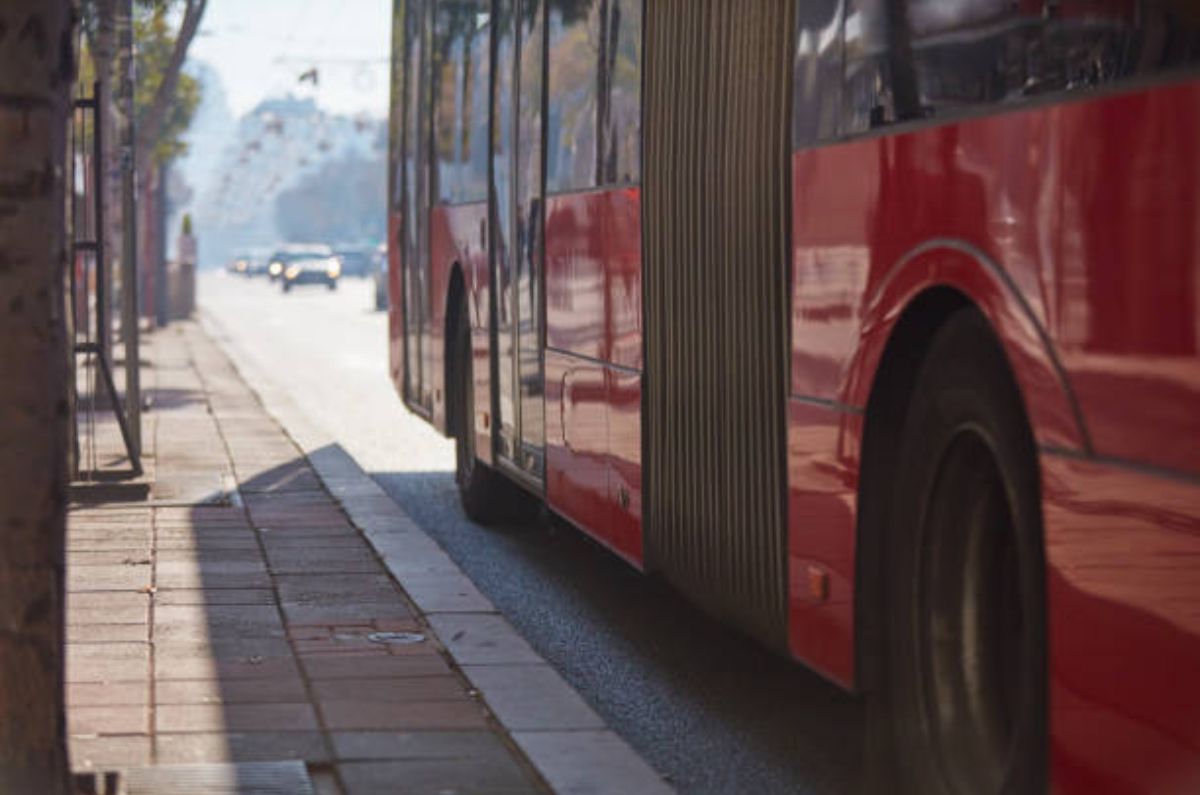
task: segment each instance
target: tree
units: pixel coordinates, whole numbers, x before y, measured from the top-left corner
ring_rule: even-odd
[[[67,400],[67,363],[63,294],[66,253],[64,173],[73,71],[73,14],[70,0],[6,0],[0,7],[0,315],[0,357],[4,370],[0,383],[0,452],[0,792],[61,794],[69,791],[63,688],[64,658],[64,566]]]
[[[173,0],[140,0],[140,6],[149,12],[135,23],[139,47],[139,81],[135,98],[137,110],[137,136],[136,147],[138,172],[144,182],[149,179],[155,159],[161,162],[183,152],[179,137],[187,127],[199,101],[199,85],[195,80],[182,73],[182,67],[205,10],[207,0],[182,0],[183,16],[178,33],[172,37],[167,26],[167,14],[177,3]]]
[[[124,234],[132,220],[124,217],[135,201],[127,185],[129,169],[122,159],[122,135],[134,124],[132,143],[137,184],[131,188],[143,205],[151,201],[159,180],[156,167],[183,150],[178,137],[187,126],[199,100],[199,85],[181,72],[187,52],[200,24],[208,0],[80,0],[88,51],[94,64],[94,73],[103,101],[99,119],[105,142],[105,177],[103,186],[105,215],[105,257],[115,275],[119,273],[128,253],[125,249],[131,239]],[[121,77],[130,73],[131,49],[121,44],[135,38],[137,42],[136,85],[132,86]],[[170,31],[167,18],[182,7],[182,17],[177,35]]]

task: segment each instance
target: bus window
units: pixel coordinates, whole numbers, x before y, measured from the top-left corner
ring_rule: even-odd
[[[547,191],[564,192],[638,181],[640,167],[641,0],[549,0],[549,100],[547,126]]]
[[[843,134],[852,134],[864,132],[917,116],[917,104],[907,27],[900,15],[902,6],[887,0],[848,0],[844,25],[845,68],[843,106]]]
[[[1018,102],[1026,98],[1053,93],[1091,89],[1135,77],[1167,72],[1200,63],[1200,11],[1195,4],[1178,0],[1067,2],[1051,5],[1031,0],[904,0],[893,7],[905,9],[907,35],[919,105],[916,116],[931,117],[959,107]]]
[[[949,108],[1003,101],[1022,92],[1027,83],[1026,66],[1041,20],[1041,10],[1022,10],[1009,0],[907,0],[907,27],[920,116],[925,117],[936,115]]]
[[[842,89],[844,0],[817,0],[800,3],[798,10],[798,25],[795,64],[793,129],[793,143],[796,148],[834,138],[837,134]]]
[[[433,53],[434,144],[436,159],[434,197],[441,203],[477,202],[486,199],[487,165],[488,86],[490,71],[490,0],[441,0],[437,6]]]

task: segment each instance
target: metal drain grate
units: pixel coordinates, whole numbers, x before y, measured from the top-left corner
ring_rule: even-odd
[[[296,760],[273,762],[163,765],[129,769],[124,774],[124,795],[314,795],[314,789],[304,762]]]

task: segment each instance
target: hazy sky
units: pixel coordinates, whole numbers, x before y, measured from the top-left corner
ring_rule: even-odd
[[[390,42],[391,0],[210,0],[199,32],[190,49],[189,57],[206,62],[219,72],[235,117],[245,113],[265,97],[292,93],[302,96],[314,96],[321,108],[338,113],[386,116],[388,105],[387,64]],[[297,82],[298,75],[315,66],[319,73],[319,86]]]

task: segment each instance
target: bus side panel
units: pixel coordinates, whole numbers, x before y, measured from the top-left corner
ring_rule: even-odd
[[[1047,592],[1050,605],[1050,679],[1052,784],[1055,792],[1100,795],[1123,793],[1200,793],[1200,584],[1200,484],[1049,453],[1041,458],[1048,564]]]
[[[640,399],[641,325],[640,194],[634,187],[552,196],[547,201],[546,232],[547,501],[556,510],[639,566],[642,552],[640,513],[641,473]]]
[[[792,654],[843,687],[855,687],[855,536],[862,416],[791,398],[788,403],[789,629],[789,641]]]

